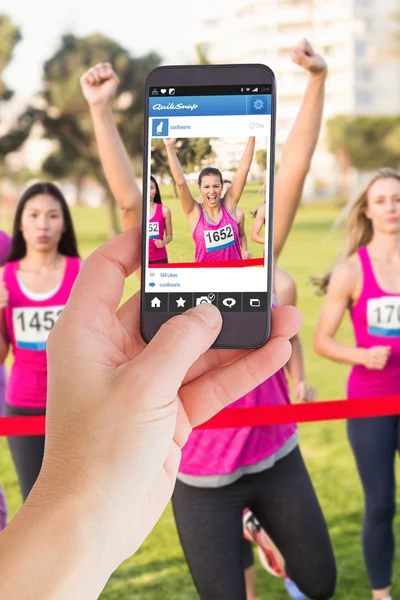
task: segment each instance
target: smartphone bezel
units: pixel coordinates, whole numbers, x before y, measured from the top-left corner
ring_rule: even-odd
[[[178,87],[183,86],[242,85],[271,85],[271,121],[269,161],[270,161],[269,180],[267,252],[267,308],[265,312],[246,312],[222,313],[223,321],[222,330],[212,347],[228,349],[252,349],[260,347],[268,340],[271,332],[271,314],[273,267],[273,228],[275,145],[276,107],[276,82],[274,73],[267,65],[256,64],[200,65],[168,66],[157,67],[148,75],[145,85],[143,176],[143,190],[142,249],[140,331],[144,341],[149,342],[164,322],[179,313],[145,311],[144,293],[145,295],[147,210],[147,187],[145,183],[151,174],[147,150],[149,142],[149,88],[163,86]]]

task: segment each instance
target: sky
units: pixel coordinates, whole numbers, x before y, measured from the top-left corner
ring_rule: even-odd
[[[16,46],[12,61],[4,72],[4,79],[9,87],[14,90],[18,99],[27,98],[41,87],[41,65],[56,50],[61,34],[69,32],[82,37],[98,31],[116,40],[129,50],[134,56],[139,56],[151,50],[157,51],[164,59],[163,64],[184,64],[193,59],[195,45],[201,40],[203,19],[230,12],[244,0],[203,0],[198,4],[200,10],[194,10],[192,0],[112,0],[106,2],[99,0],[95,9],[91,1],[79,0],[0,0],[0,13],[6,13],[22,31],[23,40]]]

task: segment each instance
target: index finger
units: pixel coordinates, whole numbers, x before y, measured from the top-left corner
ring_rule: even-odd
[[[139,268],[141,253],[141,241],[140,226],[134,226],[98,248],[83,262],[80,272],[74,284],[67,304],[66,309],[83,308],[88,311],[95,311],[101,303],[114,312],[118,307],[123,293],[125,279]]]

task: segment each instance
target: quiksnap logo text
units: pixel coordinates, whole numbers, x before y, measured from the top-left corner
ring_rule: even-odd
[[[155,104],[152,106],[153,110],[183,110],[183,109],[192,111],[197,109],[199,105],[195,104],[188,104],[188,105],[181,103],[175,103],[171,102],[167,104],[160,104],[162,103]]]

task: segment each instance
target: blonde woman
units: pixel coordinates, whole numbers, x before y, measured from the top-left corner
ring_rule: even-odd
[[[347,225],[347,243],[342,260],[333,273],[319,281],[319,292],[327,294],[319,319],[314,338],[314,348],[317,353],[335,362],[348,364],[352,367],[347,384],[347,398],[358,399],[400,394],[400,173],[386,168],[379,171],[354,202],[349,213]],[[355,457],[364,492],[365,512],[362,540],[367,571],[374,599],[389,600],[394,549],[393,520],[395,509],[395,490],[394,459],[399,446],[400,416],[350,419],[347,424],[349,441]],[[338,341],[335,337],[347,309],[349,311],[354,331],[355,345],[348,345]]]

